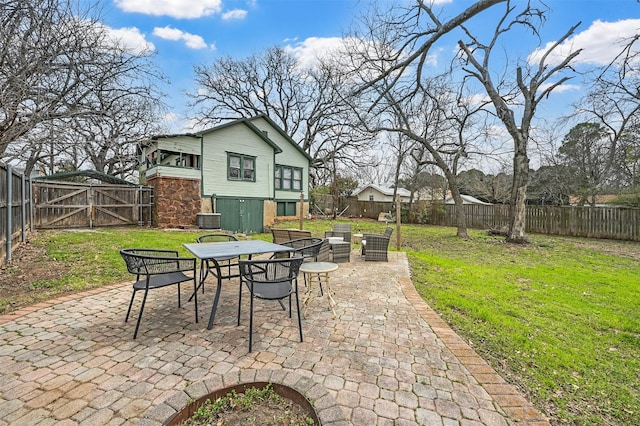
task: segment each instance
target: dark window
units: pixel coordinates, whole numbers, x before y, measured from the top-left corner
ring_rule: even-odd
[[[303,169],[288,166],[276,165],[274,177],[274,184],[276,189],[281,190],[302,191],[302,181]]]
[[[237,154],[228,154],[228,179],[233,180],[255,181],[255,157],[246,156]]]
[[[278,202],[277,205],[277,216],[296,216],[296,209],[297,203],[295,202]]]

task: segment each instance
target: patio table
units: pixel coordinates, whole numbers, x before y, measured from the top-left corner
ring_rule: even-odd
[[[202,286],[207,275],[207,261],[213,262],[216,268],[217,276],[217,286],[209,320],[207,329],[211,330],[212,328],[222,288],[222,276],[218,259],[248,255],[250,259],[252,255],[267,253],[288,252],[292,251],[293,248],[260,240],[244,240],[242,241],[217,242],[205,243],[187,243],[183,246],[195,256],[201,260],[200,277],[200,281],[198,289]],[[239,275],[227,275],[226,278],[236,277]]]

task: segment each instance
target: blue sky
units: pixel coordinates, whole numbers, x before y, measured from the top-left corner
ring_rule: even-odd
[[[131,46],[145,45],[156,52],[154,59],[172,83],[163,89],[169,95],[167,102],[178,117],[170,124],[175,132],[184,122],[182,116],[187,113],[184,91],[194,91],[193,68],[194,64],[207,64],[224,55],[242,58],[276,45],[292,47],[301,57],[336,44],[360,11],[366,7],[367,1],[349,0],[109,0],[103,14],[105,24],[112,29]],[[557,39],[572,25],[582,21],[571,41],[571,48],[584,47],[579,59],[590,63],[607,62],[612,51],[613,39],[640,32],[640,4],[635,0],[546,0],[552,12],[542,32],[542,46]],[[438,0],[445,16],[451,16],[470,4],[470,0]],[[535,46],[535,40],[528,38],[526,43],[513,39],[513,55],[525,58]],[[557,98],[554,103],[563,105],[580,93],[579,83],[566,87],[564,100]],[[443,63],[453,50],[455,41],[451,39],[449,46],[445,40],[433,53],[442,56]],[[381,5],[408,3],[409,0],[382,0]]]

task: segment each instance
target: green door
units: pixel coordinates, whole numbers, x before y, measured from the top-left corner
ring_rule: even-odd
[[[240,232],[249,234],[256,233],[262,233],[264,228],[263,223],[263,217],[264,201],[257,199],[233,199],[217,198],[216,205],[217,212],[221,214],[220,220],[222,229],[235,232]]]

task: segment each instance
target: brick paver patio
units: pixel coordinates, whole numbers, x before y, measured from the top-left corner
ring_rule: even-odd
[[[208,284],[206,293],[199,297],[200,323],[193,323],[193,303],[186,303],[178,310],[174,287],[150,293],[138,338],[132,341],[135,319],[123,323],[131,290],[128,282],[55,300],[0,317],[0,425],[134,425],[159,425],[192,399],[226,386],[255,381],[270,381],[291,386],[312,400],[323,425],[547,425],[547,421],[517,390],[502,379],[431,310],[417,294],[410,279],[406,255],[393,252],[388,263],[365,263],[356,253],[331,276],[338,318],[332,319],[325,300],[313,299],[303,326],[304,342],[299,342],[296,317],[289,319],[276,303],[257,302],[253,353],[248,353],[248,309],[244,309],[242,325],[236,327],[237,281],[226,282],[214,329],[205,329],[215,285]],[[187,286],[183,287],[183,296],[188,296]]]

